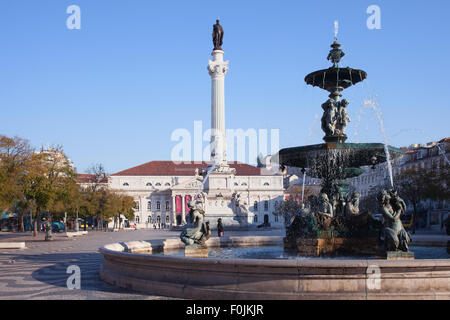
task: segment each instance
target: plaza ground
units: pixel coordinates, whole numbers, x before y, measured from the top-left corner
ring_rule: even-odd
[[[55,241],[44,241],[45,234],[41,233],[34,239],[30,233],[0,233],[0,242],[14,242],[25,241],[27,249],[0,249],[0,299],[94,299],[168,299],[163,297],[144,295],[130,292],[108,285],[99,279],[98,273],[104,257],[98,252],[98,248],[109,243],[138,240],[147,240],[179,237],[180,231],[152,230],[139,230],[135,231],[104,232],[89,231],[88,235],[74,238],[66,238],[63,233],[55,234]],[[66,283],[69,276],[66,271],[70,265],[78,265],[81,270],[81,290],[68,290]],[[257,234],[264,235],[281,234],[277,231],[258,231]],[[249,233],[243,232],[229,232],[228,235],[243,235]]]
[[[99,279],[98,273],[104,257],[98,252],[98,248],[109,243],[139,240],[147,240],[167,238],[179,238],[180,231],[154,230],[137,230],[133,231],[105,232],[89,231],[88,235],[74,238],[66,238],[63,233],[55,234],[55,241],[45,241],[43,232],[38,237],[33,238],[30,233],[0,233],[0,242],[14,242],[25,241],[27,249],[0,249],[0,299],[4,300],[13,299],[88,299],[92,300],[107,299],[149,299],[153,300],[170,299],[165,297],[145,295],[124,290],[108,285]],[[450,238],[442,233],[428,232],[419,232],[413,235],[413,240],[423,243],[437,244],[447,242]],[[66,283],[69,276],[66,271],[70,265],[78,265],[81,270],[81,290],[68,290]],[[284,235],[284,230],[263,230],[250,232],[242,231],[233,231],[227,232],[226,236],[263,235]]]

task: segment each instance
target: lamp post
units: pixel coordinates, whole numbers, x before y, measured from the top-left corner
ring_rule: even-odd
[[[79,230],[79,222],[78,211],[79,211],[77,207],[76,216],[75,231],[78,232]]]

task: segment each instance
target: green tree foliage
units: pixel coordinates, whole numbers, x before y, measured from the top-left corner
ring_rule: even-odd
[[[26,173],[33,151],[28,141],[17,137],[10,138],[6,136],[0,135],[0,210],[8,211],[13,210],[17,201],[23,200],[23,194],[20,185],[20,181]]]
[[[107,181],[108,177],[103,166],[99,164],[94,165],[87,171],[91,176],[90,181],[82,187],[76,182],[76,173],[61,146],[57,146],[37,151],[30,146],[27,140],[17,137],[12,138],[0,135],[0,211],[14,212],[19,215],[21,230],[23,230],[23,216],[32,212],[34,222],[33,231],[35,237],[38,232],[38,224],[44,211],[55,218],[62,218],[66,213],[69,218],[94,216],[97,221],[97,230],[101,222],[120,221],[122,216],[130,220],[134,219],[135,201],[132,197],[107,189]]]
[[[420,166],[407,169],[397,177],[396,186],[400,194],[408,204],[412,206],[414,218],[416,222],[419,214],[419,208],[422,201],[428,200],[437,201],[450,199],[449,185],[450,181],[450,171],[449,166],[442,162],[439,168],[435,164],[430,168],[425,169]]]

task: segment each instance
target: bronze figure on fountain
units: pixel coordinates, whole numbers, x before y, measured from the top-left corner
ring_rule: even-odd
[[[197,199],[189,201],[188,204],[189,212],[187,218],[187,223],[184,227],[180,236],[180,240],[188,246],[198,245],[202,246],[211,237],[211,232],[209,222],[205,220],[205,208],[206,196],[203,192],[197,195]]]
[[[400,198],[395,190],[391,190],[390,193],[384,190],[378,195],[379,207],[384,219],[383,228],[384,244],[385,242],[386,251],[391,252],[401,251],[408,252],[409,250],[408,246],[411,241],[411,238],[409,234],[404,228],[400,218],[401,214],[405,212],[406,208],[405,202]]]

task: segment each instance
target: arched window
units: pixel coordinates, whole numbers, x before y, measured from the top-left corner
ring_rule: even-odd
[[[135,210],[137,211],[141,210],[140,209],[139,201],[135,201]]]
[[[247,186],[247,183],[243,182],[245,183],[240,184],[243,186]]]
[[[152,216],[148,216],[148,223],[151,224],[153,219],[152,220]]]
[[[238,186],[240,185],[236,182],[235,181],[234,186]]]
[[[258,223],[258,215],[256,214],[255,213],[253,221],[256,223],[257,221]]]
[[[140,218],[138,214],[135,218],[135,222],[138,223],[140,222]]]
[[[269,202],[268,201],[264,201],[264,211],[268,211],[269,209]]]
[[[269,184],[270,183],[266,182],[265,181],[264,186],[269,186]]]
[[[152,184],[153,183],[149,182],[145,185],[148,186],[152,186]]]
[[[160,201],[157,201],[157,206],[156,210],[159,211],[161,210],[161,206]]]
[[[125,182],[124,184],[123,182],[123,186],[127,186],[125,187],[129,186],[129,183]]]
[[[170,219],[169,215],[166,215],[166,223],[169,224],[170,223]]]
[[[161,183],[156,183],[155,186],[161,186]]]
[[[147,206],[147,211],[151,211],[151,201],[148,201]]]
[[[170,186],[170,183],[166,183],[165,186]]]
[[[254,210],[255,212],[258,211],[258,203],[256,200],[254,203]]]
[[[169,211],[170,209],[170,205],[169,201],[166,201],[166,211]]]

